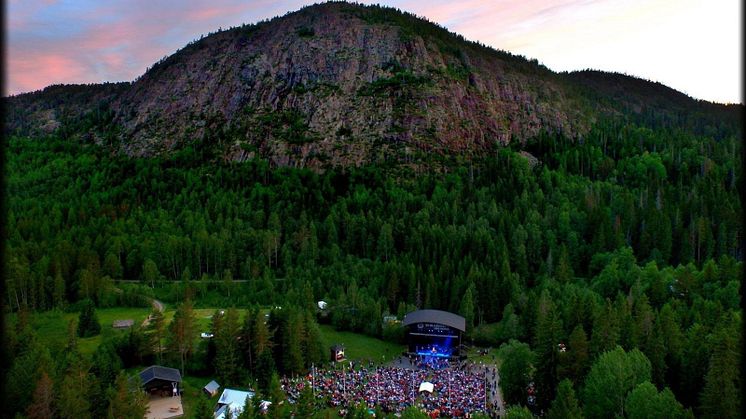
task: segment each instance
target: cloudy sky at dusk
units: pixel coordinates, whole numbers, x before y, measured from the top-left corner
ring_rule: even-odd
[[[392,6],[423,16],[471,39],[494,47],[537,59],[553,71],[568,71],[590,68],[624,73],[663,83],[696,98],[720,102],[741,102],[741,0],[378,0],[373,2]],[[133,80],[159,59],[174,52],[202,34],[283,14],[315,1],[297,0],[8,0],[7,5],[7,95],[36,90],[51,84]]]

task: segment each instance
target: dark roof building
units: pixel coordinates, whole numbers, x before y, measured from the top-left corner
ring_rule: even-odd
[[[173,383],[181,383],[181,375],[178,369],[160,366],[150,366],[139,373],[142,383],[146,390],[153,388],[165,387],[169,388],[173,387]]]

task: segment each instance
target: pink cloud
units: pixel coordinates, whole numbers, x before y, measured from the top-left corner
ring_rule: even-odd
[[[159,59],[174,52],[202,34],[283,14],[319,0],[180,0],[178,4],[148,0],[70,0],[63,2],[55,0],[9,0],[8,5],[7,94],[39,89],[53,83],[83,83],[133,80]],[[672,19],[671,6],[666,0],[483,0],[378,0],[361,0],[366,3],[384,2],[427,18],[471,39],[545,62],[552,68],[564,70],[591,67],[643,75],[626,64],[613,61],[601,62],[602,55],[587,53],[595,46],[595,51],[605,51],[604,47],[618,44],[617,51],[626,42],[633,59],[636,52],[650,48],[650,42],[640,42],[629,35],[631,26],[638,33],[643,14],[654,22]],[[685,38],[695,25],[688,24],[682,33],[677,26],[666,32],[674,49],[676,40]],[[722,23],[697,31],[715,44],[723,44],[722,39],[710,39]],[[678,10],[692,10],[697,0],[683,0]],[[649,65],[658,69],[663,66],[654,60],[658,55],[652,54]],[[661,39],[659,34],[647,31],[648,38]],[[734,67],[729,63],[721,63],[718,67]]]
[[[248,4],[237,4],[239,5],[234,5],[219,7],[215,6],[203,9],[192,10],[186,13],[186,19],[190,21],[201,21],[214,19],[232,15],[244,13],[251,6]]]
[[[61,83],[70,83],[76,80],[79,82],[85,82],[86,67],[75,60],[63,55],[53,54],[40,56],[31,54],[26,56],[22,54],[9,57],[8,62],[9,66],[15,69],[13,81],[16,91],[29,91],[36,90],[47,85]]]

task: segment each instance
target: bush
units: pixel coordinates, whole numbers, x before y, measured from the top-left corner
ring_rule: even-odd
[[[382,336],[383,340],[396,343],[404,343],[405,339],[404,327],[399,323],[386,323],[383,327],[382,332]]]

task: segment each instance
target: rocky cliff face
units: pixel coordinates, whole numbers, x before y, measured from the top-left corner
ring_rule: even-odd
[[[90,121],[72,129],[134,156],[152,156],[189,145],[210,150],[223,159],[240,160],[261,156],[280,166],[316,167],[357,165],[385,160],[408,162],[433,153],[483,154],[506,142],[525,140],[543,130],[573,137],[583,136],[602,110],[577,87],[585,78],[556,74],[533,62],[472,43],[428,22],[391,9],[335,3],[311,6],[271,21],[216,33],[189,45],[156,65],[132,84],[78,87],[87,94],[72,95],[68,103],[49,102],[65,88],[10,98],[10,107],[14,109],[9,128],[18,132],[57,131],[66,123],[61,115]],[[89,115],[94,108],[98,116]]]

